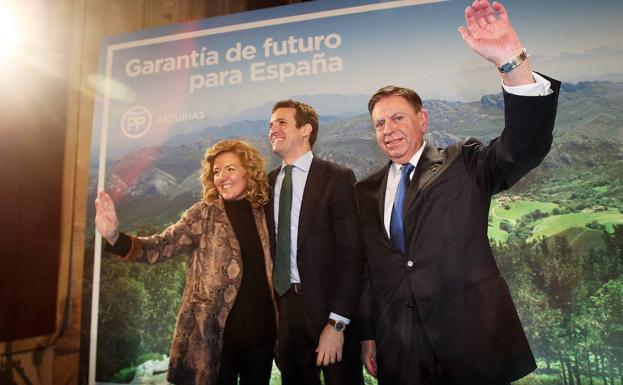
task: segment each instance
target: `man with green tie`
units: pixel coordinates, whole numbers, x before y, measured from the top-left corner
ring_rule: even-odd
[[[283,100],[274,105],[269,125],[269,138],[273,152],[281,157],[283,164],[269,174],[269,181],[273,189],[272,199],[267,207],[267,218],[274,260],[273,278],[279,309],[278,338],[278,361],[284,385],[320,385],[320,369],[327,385],[363,385],[362,368],[359,359],[359,343],[351,323],[359,299],[362,269],[359,252],[359,241],[354,189],[355,177],[351,170],[319,158],[311,151],[318,132],[318,117],[312,106],[293,100]]]

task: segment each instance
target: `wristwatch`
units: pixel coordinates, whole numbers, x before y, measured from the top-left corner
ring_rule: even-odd
[[[339,332],[344,332],[344,331],[346,328],[346,323],[342,321],[337,321],[333,319],[329,318],[329,319],[328,323],[332,326],[333,326],[336,331]]]
[[[507,73],[518,67],[522,62],[530,56],[525,48],[523,48],[520,54],[514,58],[511,59],[498,68],[499,72],[502,73]]]

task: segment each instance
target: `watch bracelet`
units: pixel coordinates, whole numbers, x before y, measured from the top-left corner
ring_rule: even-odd
[[[501,65],[498,69],[500,73],[507,73],[513,70],[523,63],[530,55],[529,54],[525,48],[523,48],[520,54]]]

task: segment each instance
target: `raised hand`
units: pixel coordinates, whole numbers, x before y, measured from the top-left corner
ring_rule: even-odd
[[[496,1],[491,5],[488,0],[475,0],[472,5],[465,8],[465,16],[466,26],[458,28],[463,39],[474,51],[497,66],[500,66],[511,58],[517,56],[523,48],[516,32],[510,23],[508,18],[508,14],[504,6]]]
[[[488,0],[475,0],[472,5],[465,9],[466,26],[459,27],[459,32],[462,38],[470,47],[475,52],[498,67],[519,55],[523,48],[519,37],[510,22],[505,7],[496,1],[490,4]],[[502,75],[504,82],[508,85],[520,85],[534,82],[531,72],[529,63],[527,59],[523,64],[509,73]]]
[[[109,244],[114,245],[119,237],[119,223],[114,203],[110,196],[105,191],[100,191],[95,201],[96,212],[95,221],[95,226],[102,236]]]

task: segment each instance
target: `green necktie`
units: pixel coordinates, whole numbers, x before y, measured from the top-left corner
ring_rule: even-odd
[[[281,296],[287,292],[290,288],[290,269],[291,237],[290,231],[291,219],[292,195],[292,165],[286,165],[284,168],[285,174],[282,183],[279,200],[278,224],[275,260],[273,274],[273,283],[276,292]]]

